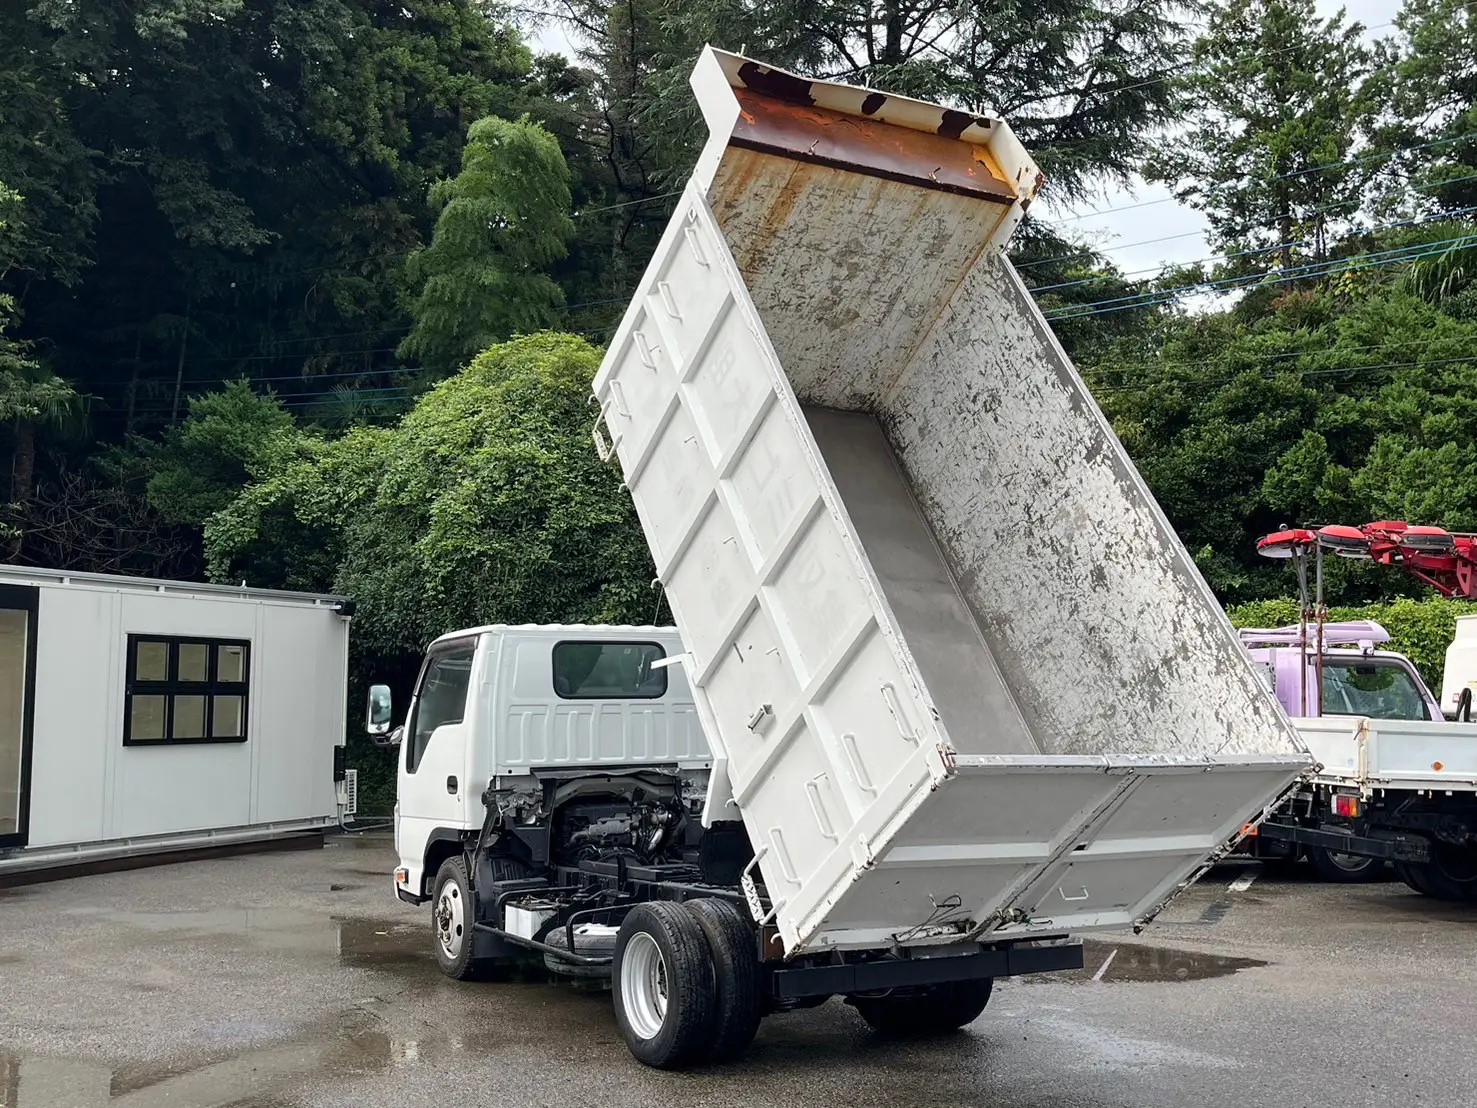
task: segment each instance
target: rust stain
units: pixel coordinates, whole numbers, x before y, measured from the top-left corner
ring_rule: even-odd
[[[979,146],[944,134],[934,134],[807,104],[796,104],[747,89],[738,89],[741,117],[732,137],[732,145],[929,188],[1008,204],[1018,199],[1017,189],[1006,179],[993,158]],[[976,118],[956,112],[960,132]]]

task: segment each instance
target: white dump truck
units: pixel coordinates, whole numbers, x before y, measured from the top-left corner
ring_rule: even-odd
[[[882,1033],[941,1034],[980,1016],[996,977],[1081,966],[1080,932],[1144,925],[1290,787],[1312,761],[1002,252],[1043,178],[1004,121],[791,74],[709,48],[691,79],[711,136],[596,378],[597,445],[631,494],[680,634],[658,629],[485,628],[458,634],[449,704],[433,648],[405,732],[431,760],[444,733],[453,756],[425,780],[426,796],[476,780],[476,801],[410,827],[403,758],[397,891],[408,902],[432,901],[441,968],[463,978],[527,951],[567,974],[610,975],[620,1033],[641,1062],[671,1068],[737,1056],[765,1014],[842,997]],[[632,739],[690,706],[712,753]],[[445,727],[416,725],[430,698]],[[389,727],[382,693],[372,724]]]

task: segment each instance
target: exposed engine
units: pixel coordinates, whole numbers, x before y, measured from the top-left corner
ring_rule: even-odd
[[[556,862],[574,866],[582,861],[612,861],[621,856],[641,864],[676,859],[681,853],[686,816],[681,798],[674,790],[634,785],[625,797],[595,796],[574,798],[558,807],[550,843]]]

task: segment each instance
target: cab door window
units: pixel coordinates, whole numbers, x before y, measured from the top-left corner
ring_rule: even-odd
[[[417,691],[414,715],[409,728],[410,733],[406,748],[406,770],[411,773],[415,771],[435,730],[445,724],[460,723],[464,717],[475,650],[474,643],[449,647],[431,655],[423,671]]]

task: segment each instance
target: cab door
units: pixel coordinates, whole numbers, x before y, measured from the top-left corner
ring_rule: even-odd
[[[426,844],[437,829],[467,830],[468,791],[480,792],[476,784],[467,779],[468,751],[468,708],[476,651],[476,638],[439,644],[427,655],[416,688],[401,741],[398,792],[399,827],[397,836],[404,865],[417,874],[423,861]]]

